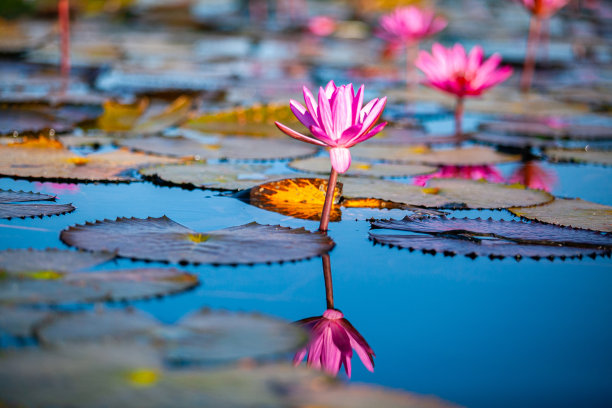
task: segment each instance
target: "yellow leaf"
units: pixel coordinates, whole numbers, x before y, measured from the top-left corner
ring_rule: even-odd
[[[104,110],[103,114],[98,119],[98,127],[105,131],[111,132],[118,131],[127,131],[132,129],[138,120],[143,115],[149,104],[148,98],[144,98],[133,104],[123,104],[110,100],[106,101],[103,106]]]

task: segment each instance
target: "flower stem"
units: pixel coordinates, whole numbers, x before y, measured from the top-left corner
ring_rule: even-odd
[[[327,232],[333,202],[333,198],[335,189],[337,182],[337,178],[338,174],[336,170],[332,167],[329,179],[323,208],[321,216],[319,231],[323,232]]]
[[[329,254],[325,253],[327,254],[322,255],[322,260],[324,276],[326,295],[327,309],[334,309],[333,288],[331,270],[331,265],[330,258]]]
[[[69,0],[59,0],[58,7],[58,13],[60,30],[61,66],[61,74],[66,77],[69,76],[70,70],[70,39],[69,16]]]
[[[464,108],[464,97],[461,96],[457,98],[454,115],[455,121],[455,135],[457,139],[461,139],[463,134],[462,131],[462,119]]]
[[[520,83],[521,91],[524,92],[528,92],[531,86],[534,74],[536,53],[541,29],[541,18],[536,16],[531,17],[525,61]]]

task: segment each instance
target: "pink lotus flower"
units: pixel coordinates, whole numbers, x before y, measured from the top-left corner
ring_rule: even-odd
[[[524,163],[519,167],[515,171],[510,177],[509,181],[512,183],[519,183],[527,187],[546,191],[550,192],[553,186],[556,182],[556,178],[554,174],[543,169],[534,161],[529,161]]]
[[[386,121],[374,127],[381,115],[386,103],[386,97],[374,99],[362,107],[363,101],[364,86],[362,85],[355,95],[352,83],[338,87],[331,80],[325,88],[319,88],[318,102],[307,88],[303,88],[305,107],[295,100],[290,101],[291,110],[300,122],[309,129],[313,137],[304,135],[278,122],[274,122],[278,128],[289,136],[305,142],[330,148],[330,158],[333,169],[340,173],[346,172],[351,165],[351,156],[348,149],[353,146],[370,138],[379,132],[386,126]]]
[[[347,376],[351,378],[351,360],[354,349],[367,369],[373,373],[374,367],[373,356],[375,356],[374,352],[365,340],[340,311],[333,309],[327,309],[322,316],[309,318],[298,321],[297,324],[311,332],[311,339],[307,345],[296,353],[293,362],[297,367],[308,352],[307,364],[311,367],[323,370],[332,375],[337,375],[342,365],[344,365]]]
[[[331,17],[322,15],[313,17],[308,21],[308,31],[313,34],[317,36],[324,37],[331,35],[336,29],[337,24],[335,19]]]
[[[497,53],[483,62],[483,50],[480,46],[476,46],[467,54],[462,45],[456,44],[451,48],[446,48],[437,42],[433,47],[431,55],[425,51],[420,52],[415,65],[426,75],[427,79],[426,85],[436,88],[445,92],[453,94],[461,98],[467,96],[479,96],[486,90],[508,79],[512,73],[512,67],[506,66],[497,69],[502,59]]]
[[[413,181],[414,184],[420,186],[425,186],[430,179],[435,178],[458,178],[476,180],[484,180],[495,183],[501,183],[505,181],[502,175],[494,166],[486,165],[482,165],[480,166],[443,166],[435,173],[415,177]]]
[[[416,43],[425,38],[435,34],[446,27],[447,21],[441,17],[436,17],[434,11],[423,9],[413,6],[399,7],[392,12],[381,17],[380,22],[380,28],[377,33],[383,39],[392,43],[400,43],[407,44]]]
[[[554,14],[560,9],[569,3],[569,0],[517,0],[527,9],[534,15],[543,18],[548,18]]]

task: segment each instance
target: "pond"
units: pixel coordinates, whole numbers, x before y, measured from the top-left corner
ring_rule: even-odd
[[[53,195],[34,203],[75,206],[58,216],[0,218],[0,249],[110,250],[118,252],[88,265],[69,291],[55,284],[78,269],[78,258],[45,262],[45,252],[32,252],[23,262],[38,265],[11,275],[18,256],[4,252],[0,258],[0,377],[8,406],[99,406],[116,401],[128,389],[123,405],[158,404],[226,406],[408,406],[529,407],[609,406],[612,402],[612,321],[610,244],[611,206],[588,219],[598,232],[562,227],[523,231],[520,236],[480,233],[444,225],[449,218],[493,219],[491,228],[500,228],[498,220],[533,225],[547,215],[563,225],[566,214],[539,214],[530,222],[514,214],[546,204],[557,196],[612,206],[610,148],[612,116],[601,100],[586,103],[578,97],[605,98],[601,89],[610,89],[610,38],[603,1],[601,11],[565,9],[550,20],[549,65],[537,66],[530,98],[517,93],[529,17],[517,3],[438,1],[438,8],[450,23],[437,39],[446,45],[482,43],[486,53],[497,51],[516,68],[513,77],[482,99],[467,100],[462,126],[466,136],[461,144],[436,139],[454,135],[453,98],[422,87],[406,92],[401,52],[392,60],[380,59],[383,41],[372,33],[382,9],[354,11],[359,3],[307,2],[310,15],[331,15],[337,27],[327,38],[304,32],[305,19],[293,28],[271,18],[243,28],[249,14],[236,12],[243,5],[209,0],[161,7],[157,2],[133,2],[126,10],[98,11],[90,18],[82,2],[72,6],[72,72],[67,90],[49,103],[63,79],[54,73],[59,56],[55,38],[40,47],[24,40],[25,52],[5,54],[0,62],[1,141],[0,152],[0,189]],[[252,187],[288,177],[328,179],[329,171],[303,170],[293,159],[322,158],[329,169],[328,152],[315,146],[293,142],[273,126],[266,114],[292,126],[297,122],[279,108],[293,98],[300,101],[303,84],[313,90],[329,82],[365,84],[366,101],[387,95],[387,132],[353,148],[353,167],[338,179],[344,185],[340,219],[332,217],[327,234],[334,248],[318,230],[322,200],[315,199],[315,216],[310,216],[310,194],[283,209],[278,201],[268,206],[255,202]],[[292,372],[289,364],[308,337],[285,323],[322,315],[328,308],[332,281],[334,305],[374,350],[374,370],[369,371],[354,351],[350,379],[341,367],[336,398],[315,369]],[[487,167],[504,181],[500,183],[442,178],[418,182],[426,174],[450,168]],[[489,124],[543,123],[545,119],[564,123],[549,132],[577,126],[565,136],[486,130]],[[110,276],[128,268],[176,269],[189,274],[164,278],[126,278],[128,287]],[[432,220],[434,233],[376,228],[375,220],[400,219]],[[306,230],[290,234],[280,227],[234,238],[218,230],[254,223]],[[603,152],[602,159],[554,160],[555,148]],[[18,37],[36,35],[43,6],[21,19]],[[541,174],[549,192],[517,186],[514,174]],[[386,164],[429,166],[430,170],[390,169],[365,187],[358,184]],[[31,325],[14,335],[15,310],[37,313]],[[162,224],[137,226],[123,218],[156,219],[164,216],[190,230]],[[414,187],[425,200],[440,198],[440,206],[395,198]],[[483,142],[475,135],[528,138],[524,144]],[[188,166],[212,166],[213,175],[195,181]],[[37,381],[29,398],[16,397],[20,382]],[[212,321],[187,325],[185,320],[204,309]],[[374,198],[377,205],[347,205],[354,198]],[[499,27],[468,24],[497,16]],[[579,59],[574,52],[580,44],[595,54]],[[451,151],[452,158],[422,159],[439,151]],[[585,30],[570,39],[561,34],[568,28]],[[123,322],[122,312],[147,316]],[[109,393],[95,396],[89,381]],[[160,173],[163,167],[184,166],[174,173]],[[391,160],[393,153],[419,159]],[[360,188],[372,192],[366,197],[352,194]],[[590,138],[579,135],[590,131],[605,134]],[[90,316],[71,326],[70,317]],[[91,276],[109,273],[92,285]],[[476,149],[475,158],[459,150]],[[119,159],[116,154],[147,155]],[[164,359],[150,357],[162,349]],[[465,244],[485,248],[463,250]],[[420,46],[431,51],[430,40]]]

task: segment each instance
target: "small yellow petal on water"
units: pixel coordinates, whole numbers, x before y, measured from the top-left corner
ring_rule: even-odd
[[[210,235],[202,234],[188,234],[187,239],[192,242],[197,243],[202,243],[207,241],[210,239]]]
[[[82,166],[88,163],[90,160],[87,158],[75,156],[76,157],[73,157],[66,159],[66,163],[67,162],[76,166]]]
[[[355,168],[361,170],[369,170],[373,167],[371,166],[373,165],[365,163],[355,164]]]
[[[409,152],[416,154],[424,154],[430,152],[430,150],[427,146],[421,145],[417,146],[414,146],[409,148]]]
[[[128,373],[127,377],[129,381],[133,386],[142,387],[152,386],[159,380],[160,374],[158,370],[150,369],[138,369],[132,371]]]
[[[425,194],[438,194],[440,190],[440,188],[436,187],[426,187],[421,189],[421,191]]]

